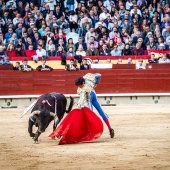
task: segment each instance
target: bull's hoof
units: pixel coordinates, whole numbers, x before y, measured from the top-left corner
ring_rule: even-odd
[[[30,137],[33,137],[34,139],[35,135],[33,132],[31,135],[30,133]]]
[[[33,138],[34,142],[37,143],[38,143],[38,138]]]

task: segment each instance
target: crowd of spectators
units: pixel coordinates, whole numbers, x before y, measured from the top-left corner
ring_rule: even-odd
[[[168,0],[28,0],[0,0],[0,57],[5,63],[8,58],[21,56],[32,57],[35,62],[37,62],[39,57],[43,57],[43,59],[48,59],[48,56],[58,57],[79,55],[84,56],[111,56],[134,55],[150,55],[150,50],[170,50],[170,9]],[[73,38],[67,39],[67,35],[71,32],[78,33],[78,41],[74,42]],[[158,62],[164,62],[163,56]]]

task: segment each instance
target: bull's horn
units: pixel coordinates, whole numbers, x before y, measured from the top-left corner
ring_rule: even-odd
[[[34,115],[38,114],[36,115],[40,114],[40,111],[39,110],[35,110],[37,111],[33,111],[32,114]]]
[[[52,112],[50,112],[50,115],[55,118],[56,116],[56,114]]]

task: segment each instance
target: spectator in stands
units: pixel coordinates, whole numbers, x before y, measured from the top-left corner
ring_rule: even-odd
[[[47,65],[46,64],[46,60],[44,58],[41,62],[42,64],[37,67],[36,70],[39,71],[52,71],[53,69],[53,68]]]
[[[108,58],[106,62],[108,64],[112,64],[112,63],[110,58]]]
[[[144,55],[144,51],[142,47],[141,49],[141,44],[137,43],[135,48],[132,49],[132,55]]]
[[[28,66],[28,61],[29,60],[25,59],[22,61],[21,70],[22,71],[27,71],[28,72],[33,70],[33,69],[29,64]]]
[[[99,64],[99,58],[95,58],[93,61],[93,64]]]
[[[136,69],[146,69],[146,67],[143,63],[143,60],[141,59],[139,59],[137,66],[136,64]]]
[[[79,46],[78,50],[76,51],[76,55],[86,56],[86,52],[84,51],[82,46]]]
[[[27,32],[23,32],[23,35],[21,39],[22,39],[22,43],[24,43],[26,47],[26,45],[28,36],[28,33]]]
[[[89,49],[92,42],[94,44],[94,48],[96,48],[97,50],[98,46],[98,42],[96,41],[95,40],[93,36],[91,36],[89,41],[85,44],[87,44],[87,49]]]
[[[75,50],[75,44],[73,43],[73,39],[71,38],[69,38],[67,43],[66,46],[67,52],[71,46],[72,47],[74,52]]]
[[[46,51],[50,51],[51,49],[51,47],[53,47],[55,51],[55,47],[54,40],[53,39],[49,39],[48,42],[47,44],[46,42]]]
[[[26,47],[27,50],[30,44],[31,45],[32,45],[34,50],[36,50],[36,42],[35,44],[29,36],[27,39],[26,45],[25,43]]]
[[[0,46],[3,46],[5,49],[4,37],[3,39],[3,34],[0,29]]]
[[[149,44],[147,45],[146,46],[146,50],[144,50],[144,55],[150,55],[150,52],[151,48]]]
[[[74,10],[71,10],[70,13],[69,19],[70,23],[69,24],[71,33],[73,30],[74,28],[74,32],[77,32],[78,27],[77,20],[77,16]]]
[[[154,38],[152,37],[150,37],[148,43],[145,45],[150,45],[151,49],[155,50],[156,48],[157,50],[157,45],[154,41]]]
[[[131,48],[130,50],[130,45],[129,44],[125,44],[125,46],[122,52],[123,55],[132,55]]]
[[[121,52],[122,51],[118,50],[118,47],[115,43],[114,48],[111,52],[111,54],[110,52],[111,56],[121,56]]]
[[[48,49],[47,56],[50,57],[57,57],[58,55],[56,49],[55,51],[55,46],[53,44],[50,49],[49,51]],[[60,46],[60,48],[61,48],[61,47]]]
[[[64,48],[60,46],[58,47],[57,56],[63,57],[62,56],[65,54],[64,49]]]
[[[15,53],[16,51],[16,57],[21,57],[26,56],[25,52],[26,51],[22,50],[22,46],[18,44],[16,47]]]
[[[20,62],[16,62],[15,65],[14,67],[13,65],[13,70],[21,70]]]
[[[41,44],[39,44],[37,45],[36,56],[33,56],[33,59],[36,63],[38,61],[38,57],[42,57],[44,59],[48,58],[47,57],[47,53],[45,49],[43,49]]]
[[[13,29],[11,28],[9,28],[7,33],[5,34],[5,38],[4,38],[6,46],[7,45],[8,45],[10,41],[10,40],[12,37],[13,33]]]
[[[16,53],[14,49],[14,45],[10,44],[9,44],[6,51],[7,55],[7,56],[11,58],[16,56]]]
[[[168,40],[166,48],[166,50],[170,50],[170,40]]]
[[[127,64],[133,64],[132,58],[128,58]]]
[[[157,19],[158,18],[154,17],[152,18],[152,22],[150,26],[150,31],[154,32],[153,31],[155,30],[157,22]]]
[[[102,50],[104,42],[105,41],[101,40],[99,41],[98,50]]]
[[[75,56],[75,52],[73,51],[73,47],[69,47],[68,52],[65,54],[68,56]]]
[[[164,50],[165,49],[165,45],[162,43],[161,42],[158,46],[159,51],[160,50]]]
[[[67,51],[66,46],[63,41],[63,39],[59,39],[58,44],[56,46],[57,51],[59,47],[59,46],[63,48],[65,52]]]
[[[80,47],[78,46],[82,46],[85,52],[87,50],[87,46],[86,43],[83,42],[83,38],[81,37],[79,37],[78,41],[75,45],[75,50],[78,51],[76,50]]]
[[[22,35],[22,24],[20,22],[17,26],[16,30],[15,28],[15,32],[17,35],[17,37],[21,38],[22,37],[21,33]]]
[[[159,64],[169,64],[170,62],[170,60],[168,59],[166,54],[164,54],[158,61]]]
[[[87,63],[87,59],[84,59],[80,67],[80,70],[88,70],[89,69],[89,65]]]
[[[71,63],[66,65],[66,70],[69,71],[76,71],[80,69],[78,68],[75,60],[73,59],[71,59],[70,62]]]
[[[111,52],[113,50],[114,46],[113,40],[111,39],[110,39],[108,44],[107,44],[109,52]]]
[[[117,64],[122,64],[122,59],[120,57],[117,62]]]
[[[153,35],[152,32],[148,32],[144,39],[144,43],[147,44],[148,43],[150,38],[154,36]]]
[[[59,6],[56,6],[54,13],[54,15],[55,15],[58,20],[63,14]]]
[[[56,1],[54,0],[45,0],[43,1],[47,4],[45,5],[49,5],[50,10],[53,11],[54,9],[54,5],[56,5]]]
[[[133,42],[133,39],[129,38],[128,44],[129,44],[131,51],[135,46]]]
[[[95,37],[95,32],[93,27],[91,27],[89,31],[85,34],[85,42],[87,43],[90,39],[91,36]]]
[[[44,36],[46,32],[46,25],[44,23],[42,26],[38,31],[42,37],[43,36]]]
[[[98,56],[99,54],[99,52],[97,48],[96,50],[94,43],[92,43],[91,42],[90,47],[86,52],[86,56]]]
[[[110,55],[110,51],[108,49],[106,44],[103,44],[102,48],[103,49],[99,50],[99,55],[102,56],[106,56]]]
[[[5,57],[6,55],[7,57],[7,54],[3,46],[0,46],[0,57],[1,59]]]
[[[118,50],[120,50],[121,52],[122,54],[122,49],[123,50],[125,46],[121,39],[122,38],[117,38],[117,44],[118,48],[117,46]]]
[[[5,56],[1,61],[1,64],[4,65],[11,65],[11,62],[9,61],[9,57]]]
[[[170,35],[170,25],[166,25],[168,26],[165,26],[165,31],[163,33],[164,41],[166,41],[166,40]]]
[[[32,57],[36,55],[37,55],[35,50],[33,49],[33,45],[29,45],[28,48],[29,49],[25,51],[27,57]]]
[[[16,46],[19,45],[21,46],[21,49],[25,51],[26,50],[26,46],[25,45],[22,41],[22,39],[18,39],[18,42]]]
[[[151,63],[149,64],[154,63],[158,63],[158,59],[156,57],[155,59],[155,54],[153,52],[151,55],[151,59],[148,59],[148,63]]]

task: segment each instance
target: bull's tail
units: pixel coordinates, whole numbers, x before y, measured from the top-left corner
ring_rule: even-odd
[[[66,110],[66,113],[69,113],[71,111],[74,104],[74,101],[73,97],[70,96],[70,104],[68,108],[68,110]]]

